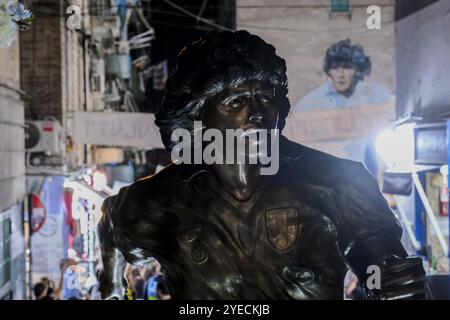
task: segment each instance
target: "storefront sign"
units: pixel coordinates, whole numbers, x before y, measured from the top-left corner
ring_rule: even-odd
[[[415,157],[415,164],[446,164],[448,160],[447,157],[447,129],[445,123],[436,123],[432,124],[427,124],[419,125],[414,129]]]

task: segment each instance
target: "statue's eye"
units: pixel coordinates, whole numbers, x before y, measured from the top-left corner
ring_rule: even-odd
[[[226,102],[225,105],[233,108],[237,108],[241,106],[244,102],[245,101],[245,97],[236,97]]]
[[[258,95],[259,100],[263,102],[268,102],[274,97],[269,93],[262,93]]]

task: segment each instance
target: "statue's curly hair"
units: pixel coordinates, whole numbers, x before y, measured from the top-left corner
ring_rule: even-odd
[[[350,39],[346,39],[338,42],[329,47],[326,52],[324,60],[324,64],[323,69],[326,74],[328,73],[334,63],[351,63],[354,67],[356,69],[355,80],[364,80],[364,77],[370,75],[371,71],[371,61],[369,57],[364,53],[364,49],[360,45],[356,44],[352,45]]]
[[[156,114],[156,124],[160,129],[162,140],[167,150],[171,151],[175,143],[171,141],[171,133],[178,128],[184,128],[192,133],[195,120],[201,120],[202,109],[207,99],[231,87],[253,80],[268,81],[274,86],[279,116],[278,129],[283,129],[285,121],[290,109],[290,105],[287,95],[288,90],[285,60],[276,55],[275,48],[257,36],[243,30],[234,32],[225,31],[198,40],[184,48],[179,54],[175,71],[171,74],[166,83],[165,95],[161,106]]]

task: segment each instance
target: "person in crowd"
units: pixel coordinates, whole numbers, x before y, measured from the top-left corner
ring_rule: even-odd
[[[58,290],[58,297],[63,300],[79,300],[83,298],[83,295],[81,290],[80,283],[79,275],[81,271],[81,267],[80,267],[75,259],[69,258],[61,261],[60,266],[60,280]]]
[[[363,289],[361,287],[357,277],[353,272],[349,271],[344,281],[344,299],[347,300],[366,300],[367,298],[364,293]]]
[[[146,300],[167,300],[171,299],[170,292],[167,283],[167,279],[161,271],[161,265],[155,259],[153,267],[149,270],[151,275],[147,280],[145,284],[145,289],[144,296]]]
[[[131,289],[132,291],[133,296],[134,300],[144,300],[145,298],[144,293],[145,295],[145,286],[146,282],[144,278],[140,277],[134,282],[134,287]]]
[[[144,281],[142,271],[140,267],[133,266],[129,265],[126,273],[127,275],[128,291],[127,295],[129,299],[136,299],[142,296],[142,290],[141,292],[137,291],[136,287],[140,285],[137,283],[141,281],[140,280]],[[143,287],[142,283],[141,285],[141,289]]]
[[[49,281],[42,279],[41,281],[34,285],[33,290],[35,298],[35,300],[55,300],[54,294]]]

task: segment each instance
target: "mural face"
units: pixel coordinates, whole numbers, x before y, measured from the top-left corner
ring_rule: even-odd
[[[371,105],[382,104],[389,101],[391,95],[390,91],[381,84],[365,81],[370,74],[372,68],[370,57],[366,56],[363,47],[357,44],[352,44],[349,39],[332,44],[325,53],[323,71],[327,74],[328,80],[324,83],[306,95],[296,103],[294,111],[300,111],[341,108],[367,106]]]
[[[339,66],[329,69],[328,75],[332,82],[333,87],[338,93],[348,97],[353,94],[353,81],[356,71],[353,67]]]

